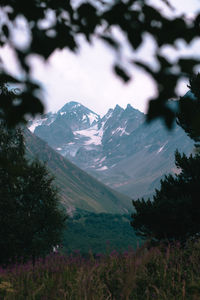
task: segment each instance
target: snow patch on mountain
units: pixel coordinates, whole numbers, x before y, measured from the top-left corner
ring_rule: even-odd
[[[163,149],[165,145],[163,145],[157,152],[157,154],[161,152]]]
[[[168,141],[164,143],[164,145],[160,147],[156,154],[160,153],[164,148],[166,145]]]
[[[102,164],[102,161],[103,163],[106,159],[106,156],[105,156],[101,159],[99,159],[101,160],[97,163]]]
[[[29,130],[32,132],[34,132],[35,128],[43,124],[47,119],[47,118],[43,119],[39,119],[33,122],[32,123],[29,127]]]
[[[89,121],[91,126],[94,122],[95,120],[97,122],[99,118],[98,115],[94,114],[95,113],[91,113],[87,115],[89,119]]]
[[[50,113],[45,116],[47,117],[40,118],[39,120],[39,118],[35,120],[30,120],[28,127],[31,132],[34,133],[36,127],[43,125],[47,125],[48,126],[54,122],[56,117],[55,114]]]
[[[78,103],[74,105],[73,108],[76,108],[82,106],[80,105],[82,104]]]
[[[97,125],[94,126],[85,130],[80,130],[74,131],[74,135],[77,135],[82,136],[87,138],[87,141],[84,142],[85,145],[89,145],[92,144],[97,145],[101,145],[102,135],[101,137],[101,132],[98,130]]]
[[[105,121],[109,119],[112,115],[113,113],[113,109],[109,109],[105,116],[103,118]]]
[[[108,169],[108,167],[106,166],[104,166],[95,170],[100,171],[104,171]]]
[[[122,127],[120,127],[116,128],[113,132],[112,130],[112,135],[114,135],[116,133],[120,132],[119,136],[120,135],[121,136],[125,134],[126,135],[130,135],[130,133],[126,132],[126,129]]]

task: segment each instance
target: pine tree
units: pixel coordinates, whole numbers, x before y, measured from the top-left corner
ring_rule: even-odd
[[[148,199],[146,202],[144,199],[133,200],[133,205],[135,209],[135,213],[132,214],[132,220],[131,224],[138,235],[158,241],[164,240],[171,241],[180,240],[183,244],[189,238],[198,236],[200,232],[200,190],[199,186],[200,180],[200,155],[198,150],[195,155],[187,156],[176,151],[175,156],[175,163],[180,172],[180,173],[173,176],[169,175],[165,176],[164,180],[161,180],[161,186],[159,190],[156,190],[152,200]],[[194,96],[193,99],[188,95],[180,99],[180,110],[177,116],[177,122],[196,143],[197,147],[200,140],[200,125],[198,120],[200,109],[200,95],[197,88],[198,86],[199,88],[200,76],[199,74],[190,80],[190,89]]]
[[[198,195],[199,191],[200,173],[200,155],[191,156],[188,159],[185,154],[182,155],[177,151],[175,155],[176,165],[181,171],[181,173],[175,176],[170,175],[166,176],[164,180],[161,180],[161,185],[160,190],[156,190],[155,194],[151,202],[149,198],[146,203],[143,199],[134,201],[132,202],[137,212],[132,215],[133,220],[131,224],[137,232],[140,235],[158,240],[166,240],[170,241],[177,240],[184,242],[184,241],[200,232],[200,203]]]
[[[189,137],[195,141],[197,148],[200,142],[200,76],[199,72],[196,76],[192,76],[189,82],[188,88],[189,87],[191,92],[180,98],[179,103],[179,111],[177,115],[177,124],[182,127]]]
[[[64,228],[66,216],[60,206],[57,191],[53,184],[53,178],[49,173],[45,165],[38,161],[28,162],[25,157],[25,150],[23,134],[20,129],[7,128],[6,125],[1,123],[0,126],[0,218],[0,264],[4,266],[17,260],[26,260],[31,258],[34,261],[36,257],[47,254],[51,250],[53,245],[59,244],[61,240],[62,229]]]

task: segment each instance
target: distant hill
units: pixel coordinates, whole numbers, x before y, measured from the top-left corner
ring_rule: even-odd
[[[36,121],[30,122],[29,127],[33,132],[44,140],[59,153],[71,161],[76,165],[110,187],[133,198],[145,196],[151,196],[154,192],[155,188],[159,188],[160,180],[166,173],[176,173],[174,161],[174,152],[177,149],[188,154],[193,151],[193,143],[182,129],[176,123],[172,131],[168,131],[161,121],[157,120],[149,124],[145,124],[145,115],[138,110],[133,108],[130,104],[124,109],[117,105],[114,109],[110,109],[104,117],[101,117],[84,106],[77,102],[73,101],[65,104],[56,114],[48,113]],[[171,106],[176,109],[176,101],[169,101]]]
[[[72,211],[77,208],[92,212],[98,213],[102,212],[109,213],[118,213],[122,214],[132,210],[132,206],[130,198],[115,191],[109,188],[92,177],[77,167],[55,151],[45,142],[32,133],[27,129],[25,129],[24,133],[26,144],[27,154],[29,158],[37,157],[40,160],[46,163],[49,170],[55,177],[55,182],[59,190],[62,202],[64,204],[68,211]]]

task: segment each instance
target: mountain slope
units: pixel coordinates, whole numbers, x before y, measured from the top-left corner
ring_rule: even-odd
[[[132,209],[130,198],[129,198],[114,191],[98,181],[71,163],[47,145],[48,144],[33,134],[26,128],[24,132],[26,142],[27,154],[30,158],[37,157],[40,161],[45,161],[49,170],[55,177],[55,182],[58,187],[62,202],[66,206],[68,210],[73,210],[76,208],[87,210],[93,212],[124,213],[128,210]]]
[[[98,175],[96,177],[107,183],[111,187],[134,198],[144,196],[148,196],[153,194],[155,189],[159,187],[160,180],[166,173],[174,173],[177,171],[174,163],[174,153],[176,149],[187,154],[191,153],[193,150],[193,143],[187,136],[183,130],[177,126],[170,132],[165,128],[159,120],[158,120],[153,123],[148,125],[144,123],[135,130],[117,147],[115,147],[112,153],[115,159],[119,158],[118,162],[113,160],[114,164],[111,168],[98,173],[96,171],[90,173]]]
[[[174,153],[177,148],[189,155],[193,150],[193,143],[181,128],[176,125],[173,130],[169,132],[159,119],[147,125],[145,122],[145,115],[128,104],[125,110],[118,105],[113,109],[109,109],[106,115],[102,118],[79,103],[75,102],[69,102],[55,114],[51,114],[43,120],[38,120],[29,126],[31,130],[35,129],[34,133],[44,139],[59,153],[90,174],[110,187],[128,195],[133,198],[144,196],[152,195],[155,188],[159,187],[160,178],[165,174],[176,172],[174,161]],[[170,101],[170,105],[176,108],[176,101]],[[89,116],[92,116],[91,121],[89,121]]]

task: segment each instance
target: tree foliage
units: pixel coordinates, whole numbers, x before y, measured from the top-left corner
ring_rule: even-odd
[[[7,128],[5,124],[1,123],[0,126],[0,217],[0,264],[7,264],[21,259],[25,260],[43,255],[51,251],[52,247],[60,242],[62,230],[64,228],[66,215],[60,207],[57,191],[53,184],[53,178],[47,171],[46,166],[37,161],[30,162],[29,164],[25,157],[24,139],[20,129]]]
[[[140,239],[136,237],[130,225],[130,215],[111,214],[103,213],[94,213],[77,209],[75,213],[72,217],[68,219],[68,226],[66,231],[64,231],[63,246],[65,251],[69,253],[79,249],[82,254],[86,254],[91,251],[94,253],[102,253],[110,252],[117,249],[117,251],[125,251],[129,247],[136,249],[139,244],[140,246]]]
[[[7,97],[1,98],[0,107],[4,113],[4,118],[15,124],[25,119],[27,112],[34,115],[43,111],[41,97],[39,93],[40,88],[31,78],[31,67],[27,59],[34,53],[47,60],[55,50],[65,48],[76,53],[79,48],[79,37],[83,36],[90,44],[97,37],[116,51],[116,62],[113,67],[115,73],[126,82],[131,78],[126,65],[137,65],[147,72],[154,80],[157,86],[158,96],[149,101],[148,121],[158,117],[163,117],[168,127],[170,127],[175,117],[174,113],[166,104],[167,100],[175,96],[177,83],[180,78],[190,76],[194,71],[200,60],[193,57],[180,57],[173,63],[164,55],[162,50],[167,46],[171,46],[176,51],[177,42],[181,40],[190,45],[199,34],[200,13],[196,15],[191,21],[184,16],[169,18],[159,10],[149,4],[147,0],[137,0],[107,1],[99,0],[94,2],[88,1],[81,1],[75,4],[72,0],[65,1],[61,0],[30,0],[26,2],[18,0],[1,0],[0,9],[3,17],[0,26],[0,47],[8,45],[12,48],[21,69],[23,76],[16,78],[7,73],[2,62],[1,75],[1,83],[10,82],[20,84],[21,92],[14,97],[19,101],[10,101]],[[136,60],[134,55],[135,51],[139,50],[147,34],[152,38],[156,46],[155,57],[159,66],[156,70],[140,59]],[[15,31],[21,20],[25,23],[29,37],[26,46],[22,47],[14,40]],[[132,51],[133,57],[126,58],[122,48],[123,44],[116,36],[113,28],[117,28],[124,36]],[[173,10],[172,6],[165,0],[161,0],[169,9]],[[5,110],[5,103],[9,108]]]
[[[191,77],[190,80],[188,87],[190,88],[190,92],[188,93],[184,96],[180,98],[179,103],[179,111],[177,115],[177,124],[182,127],[187,134],[192,139],[196,142],[196,146],[198,147],[200,142],[200,72],[196,75]]]
[[[176,165],[181,171],[181,173],[175,176],[170,175],[166,176],[164,180],[161,180],[161,185],[160,189],[156,191],[152,201],[149,198],[147,202],[143,199],[134,200],[133,202],[136,212],[132,216],[133,219],[131,224],[139,235],[158,240],[166,240],[171,241],[178,240],[183,242],[192,236],[194,236],[200,232],[200,225],[199,221],[200,215],[199,190],[200,174],[200,155],[190,156],[188,159],[185,154],[182,155],[178,152],[175,153],[175,161]]]
[[[171,241],[178,240],[184,242],[189,238],[200,234],[200,225],[199,221],[200,217],[199,187],[200,177],[200,154],[197,150],[195,155],[187,156],[176,151],[175,156],[175,164],[179,171],[179,173],[174,176],[170,175],[166,176],[164,180],[161,180],[161,186],[159,190],[156,190],[152,202],[149,198],[145,203],[144,199],[133,200],[133,205],[137,211],[132,216],[132,220],[131,224],[137,232],[138,235],[159,240],[166,240]],[[200,135],[199,127],[200,105],[200,96],[199,92],[200,74],[198,74],[190,79],[190,92],[183,97],[180,98],[180,108],[177,114],[177,122],[196,143],[197,148],[199,149]]]

